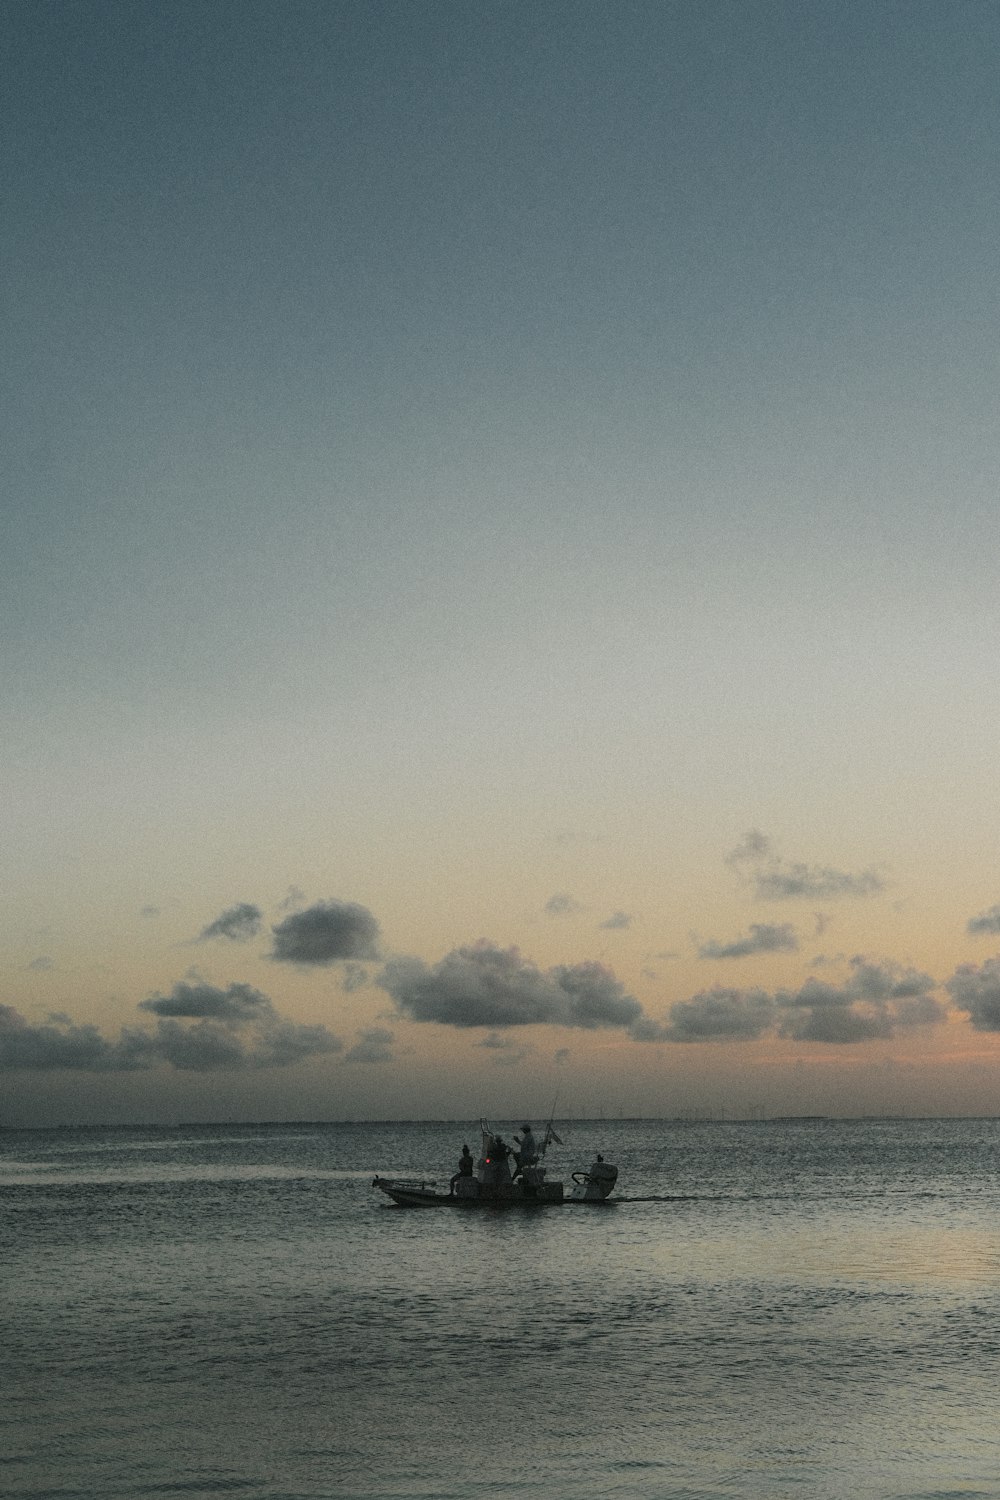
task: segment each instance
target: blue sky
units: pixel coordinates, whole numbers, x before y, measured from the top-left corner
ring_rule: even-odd
[[[965,964],[988,989],[989,934],[966,925],[997,902],[996,480],[997,7],[988,3],[268,4],[151,4],[5,5],[6,455],[0,567],[8,907],[0,999],[27,1029],[92,1026],[111,1045],[177,984],[250,985],[296,1026],[326,1026],[342,1049],[279,1068],[183,1070],[148,1056],[139,1075],[0,1052],[16,1118],[431,1113],[530,1108],[559,1073],[582,1107],[702,1108],[722,1098],[853,1112],[885,1101],[904,1111],[993,1109],[997,1047],[989,1010],[961,1011],[947,982]],[[862,959],[931,976],[939,1018],[848,1043],[768,1033],[680,1046],[559,1024],[561,999],[530,981],[550,1020],[485,1031],[417,1019],[379,980],[385,961],[436,965],[482,941],[530,960],[539,974],[599,962],[667,1032],[673,1007],[709,993],[796,995],[821,966],[839,964],[836,1009],[870,1019],[880,1003],[850,991]],[[383,934],[377,958],[346,984],[343,962],[281,968],[265,945],[286,914],[345,905],[372,912]],[[880,872],[878,890],[770,909],[728,856],[754,828],[767,840],[759,868]],[[240,902],[261,910],[257,941],[191,940]],[[791,921],[798,946],[705,958]],[[391,1034],[357,1067],[344,1057],[374,1031]]]

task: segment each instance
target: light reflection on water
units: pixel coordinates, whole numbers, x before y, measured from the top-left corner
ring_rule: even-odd
[[[1000,1369],[1000,1193],[993,1178],[999,1127],[988,1121],[742,1126],[583,1123],[565,1132],[576,1166],[598,1146],[620,1163],[622,1192],[674,1200],[531,1212],[399,1211],[370,1191],[373,1171],[443,1174],[468,1125],[7,1136],[0,1245],[7,1274],[0,1360],[7,1442],[0,1443],[0,1489],[5,1495],[106,1500],[237,1493],[266,1500],[338,1495],[370,1500],[417,1496],[478,1500],[497,1495],[770,1500],[1000,1494],[994,1394]],[[33,1166],[19,1182],[12,1161]]]

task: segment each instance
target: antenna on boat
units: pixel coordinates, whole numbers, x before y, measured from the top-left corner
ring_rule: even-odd
[[[544,1156],[548,1145],[552,1140],[561,1145],[562,1141],[553,1128],[554,1116],[555,1110],[559,1095],[559,1091],[557,1090],[553,1103],[549,1118],[545,1130],[540,1155]]]

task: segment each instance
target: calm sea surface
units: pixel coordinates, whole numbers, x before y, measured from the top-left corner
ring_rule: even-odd
[[[219,1495],[278,1500],[344,1495],[363,1500],[608,1497],[650,1500],[1000,1497],[1000,1121],[762,1122],[758,1123],[582,1122],[560,1127],[566,1145],[550,1154],[550,1176],[567,1176],[600,1148],[622,1175],[617,1206],[467,1211],[399,1210],[370,1188],[373,1173],[449,1176],[472,1124],[324,1125],[0,1132],[0,1494],[37,1500],[122,1500]]]

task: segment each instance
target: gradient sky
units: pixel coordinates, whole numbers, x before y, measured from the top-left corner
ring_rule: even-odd
[[[997,283],[1000,8],[991,0],[841,0],[405,3],[51,0],[3,4],[4,492],[0,537],[4,913],[0,943],[0,1123],[497,1115],[560,1113],[989,1113],[1000,1109]]]

